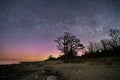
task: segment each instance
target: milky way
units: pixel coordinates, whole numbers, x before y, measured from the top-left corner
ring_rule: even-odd
[[[0,0],[0,59],[9,59],[24,60],[28,59],[29,60],[34,60],[43,59],[47,56],[51,54],[56,56],[59,52],[56,47],[54,40],[57,36],[59,36],[65,32],[70,32],[80,38],[81,42],[82,43],[86,45],[88,41],[97,41],[107,37],[109,29],[114,28],[119,28],[120,30],[120,1],[118,0]]]

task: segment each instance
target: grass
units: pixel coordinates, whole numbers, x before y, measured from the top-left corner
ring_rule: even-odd
[[[32,64],[33,63],[27,64],[10,65],[2,66],[0,66],[0,80],[44,80],[46,79],[44,78],[48,76],[42,75],[42,71],[44,71],[44,69],[48,69],[55,73],[56,72],[61,75],[65,77],[65,79],[63,80],[120,80],[120,59],[119,57],[117,58],[104,58],[88,59],[76,59],[68,60],[71,62],[65,63],[64,64],[62,60],[57,60],[43,61],[42,63]],[[80,61],[78,60],[82,60],[82,62]],[[37,79],[36,77],[37,75]],[[42,79],[43,77],[44,79]]]
[[[68,79],[69,80],[114,80],[112,79],[119,80],[120,78],[120,65],[94,65],[84,64],[78,63],[75,63],[71,64],[66,64],[52,65],[53,68],[60,73],[65,75]]]
[[[69,63],[53,64],[48,64],[49,67],[51,67],[59,73],[65,75],[65,78],[66,76],[68,80],[120,80],[120,64],[116,64],[116,63],[120,63],[119,58],[101,58],[99,59],[90,59],[83,63]],[[52,62],[53,61],[49,62],[52,63]]]

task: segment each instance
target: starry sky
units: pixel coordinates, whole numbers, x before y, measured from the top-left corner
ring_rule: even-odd
[[[98,41],[107,37],[109,29],[113,28],[117,28],[120,29],[120,1],[118,0],[0,0],[0,60],[26,60],[31,61],[38,60],[42,60],[46,58],[50,55],[56,56],[60,54],[60,51],[56,49],[56,44],[54,41],[56,38],[65,32],[70,32],[77,36],[81,41],[84,45],[87,45],[89,41]]]

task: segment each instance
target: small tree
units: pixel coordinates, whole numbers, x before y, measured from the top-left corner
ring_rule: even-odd
[[[51,55],[49,55],[47,60],[56,60],[56,58],[55,58]]]
[[[58,45],[57,46],[60,51],[64,54],[64,56],[68,57],[72,57],[77,56],[77,52],[81,49],[85,48],[84,47],[80,42],[80,39],[76,38],[77,37],[72,34],[67,32],[65,32],[63,36],[62,34],[61,36],[56,38],[55,43],[56,41]]]

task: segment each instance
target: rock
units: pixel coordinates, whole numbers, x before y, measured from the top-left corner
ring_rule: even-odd
[[[47,77],[47,80],[57,80],[59,78],[57,76],[51,75]]]
[[[37,76],[36,74],[34,78],[38,78],[38,74]]]
[[[47,72],[44,70],[42,70],[41,73],[44,74]]]

